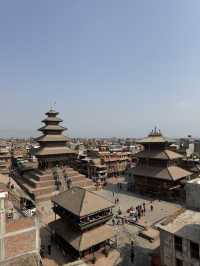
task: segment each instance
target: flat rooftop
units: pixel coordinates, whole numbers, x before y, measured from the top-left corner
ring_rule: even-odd
[[[175,216],[170,217],[165,220],[162,222],[156,225],[159,228],[163,230],[181,237],[195,242],[200,243],[200,212],[190,210],[186,210],[181,213],[175,217]]]

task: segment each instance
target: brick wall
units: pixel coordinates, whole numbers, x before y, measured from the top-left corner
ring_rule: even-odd
[[[13,220],[6,223],[6,233],[13,232],[15,231],[24,229],[34,226],[34,218],[21,218],[17,220]]]
[[[15,235],[15,236],[6,237],[4,240],[5,248],[5,257],[7,258],[22,254],[28,252],[35,250],[36,240],[36,232],[35,230],[24,233]]]

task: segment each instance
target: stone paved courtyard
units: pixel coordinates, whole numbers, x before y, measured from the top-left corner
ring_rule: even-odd
[[[170,215],[178,210],[178,209],[182,207],[178,204],[168,202],[164,201],[155,200],[151,198],[143,196],[129,192],[127,192],[125,183],[123,183],[121,191],[118,187],[116,183],[117,182],[123,181],[123,179],[118,179],[120,180],[109,180],[109,184],[107,185],[105,189],[99,190],[94,192],[108,199],[114,203],[115,203],[115,199],[118,198],[120,203],[115,205],[114,212],[117,212],[119,208],[121,209],[122,213],[122,215],[128,215],[126,210],[133,206],[134,208],[138,205],[142,205],[145,201],[146,207],[146,211],[145,215],[141,218],[139,223],[142,225],[146,226],[150,226],[154,224],[160,220]],[[153,206],[153,210],[151,213],[150,207],[151,203]],[[113,193],[114,191],[114,195],[113,197]]]
[[[146,266],[150,265],[150,256],[159,246],[159,239],[152,243],[145,239],[141,238],[138,234],[142,229],[136,225],[130,224],[120,224],[114,226],[117,233],[118,245],[117,249],[110,252],[109,257],[105,258],[103,255],[99,256],[95,264],[97,266],[108,266],[112,265],[125,266],[134,265],[141,266],[145,265]],[[114,215],[120,207],[122,214],[128,216],[127,209],[132,206],[135,207],[142,204],[144,201],[146,204],[146,215],[139,220],[139,224],[148,227],[153,225],[157,222],[177,211],[181,206],[178,204],[171,203],[164,201],[153,200],[150,198],[127,192],[125,183],[123,183],[121,191],[118,189],[117,182],[124,182],[123,178],[119,179],[110,179],[108,185],[103,189],[94,192],[104,197],[115,203],[115,198],[119,198],[119,203],[114,206]],[[68,258],[64,257],[58,249],[53,246],[52,251],[52,256],[46,256],[43,261],[45,266],[55,266],[68,261]],[[48,202],[41,203],[39,208],[43,214],[43,225],[47,224],[54,219],[54,215],[50,209],[52,204]],[[131,262],[130,257],[130,245],[132,239],[134,241],[135,259],[134,263]],[[49,240],[48,232],[46,232],[46,236],[42,238],[42,241],[47,244]],[[154,210],[150,212],[150,205],[153,204]],[[108,223],[112,226],[112,220]]]
[[[129,266],[133,265],[142,266],[146,266],[150,265],[150,256],[159,246],[159,239],[152,243],[138,236],[138,234],[142,229],[134,224],[114,225],[114,230],[116,230],[118,243],[117,249],[110,252],[108,259],[103,255],[99,256],[95,264],[97,266],[110,266],[114,265],[123,266]],[[128,192],[127,192],[123,177],[119,179],[110,179],[108,185],[103,189],[94,192],[104,197],[115,203],[115,199],[119,198],[119,203],[115,205],[114,210],[115,215],[120,207],[123,216],[128,216],[127,209],[143,204],[145,201],[146,207],[146,211],[145,216],[140,219],[138,223],[143,226],[148,227],[152,226],[157,222],[177,211],[181,207],[180,205],[164,201],[153,200],[150,198]],[[55,216],[51,209],[52,205],[50,201],[46,201],[41,203],[38,207],[41,214],[41,222],[43,226],[41,230],[41,241],[46,247],[50,242],[50,232],[47,226],[49,222],[53,221]],[[49,256],[46,248],[45,256],[43,260],[44,266],[58,266],[68,262],[69,258],[63,255],[59,249],[54,245],[52,245],[52,254]],[[130,257],[130,245],[132,239],[134,241],[135,259],[134,263],[131,262]],[[117,182],[123,182],[122,189],[118,189]],[[8,177],[4,177],[3,183],[8,183]],[[150,212],[150,205],[153,204],[154,210]],[[112,226],[112,220],[108,223]]]
[[[116,214],[119,208],[120,208],[122,212],[122,216],[128,216],[127,210],[131,207],[135,207],[144,203],[145,201],[146,207],[146,211],[145,215],[140,219],[138,223],[143,226],[148,227],[152,226],[161,220],[177,211],[179,208],[183,208],[178,204],[170,203],[170,202],[154,200],[150,198],[128,192],[127,192],[125,182],[122,186],[122,190],[118,189],[117,182],[124,182],[123,178],[117,180],[115,179],[110,179],[108,185],[105,189],[94,192],[101,195],[115,203],[115,198],[119,198],[119,203],[115,205],[114,212]],[[152,253],[158,252],[159,244],[159,240],[157,240],[152,243],[145,239],[141,238],[138,234],[142,229],[136,225],[130,224],[125,224],[123,225],[115,225],[115,229],[118,235],[118,247],[117,249],[120,254],[113,265],[125,266],[134,265],[140,266],[144,265],[146,266],[150,265],[150,258]],[[130,245],[132,239],[134,241],[135,257],[135,262],[133,263],[131,262],[130,257],[131,246]],[[153,206],[153,211],[150,210],[151,203]],[[97,261],[97,265],[100,266],[100,265]],[[105,266],[106,264],[106,258],[105,260]],[[112,224],[112,222],[109,223]]]

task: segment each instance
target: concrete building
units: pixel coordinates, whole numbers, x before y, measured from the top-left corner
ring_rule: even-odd
[[[9,173],[10,164],[11,160],[10,161],[11,157],[10,150],[9,146],[4,142],[1,142],[0,145],[0,173],[5,174]]]
[[[188,171],[192,173],[191,175],[191,179],[197,178],[199,176],[200,172],[200,159],[198,158],[194,158],[190,157],[192,158],[184,158],[179,162],[179,166]]]
[[[200,191],[200,178],[187,182],[186,187],[186,206],[191,209],[182,209],[173,215],[169,217],[162,222],[157,225],[160,231],[160,246],[161,266],[199,266],[200,264],[200,205],[199,195]]]
[[[194,153],[198,154],[200,157],[200,140],[198,139],[197,138],[194,142]]]
[[[175,217],[171,217],[163,222],[158,226],[160,230],[160,246],[161,266],[200,266],[200,213],[195,211],[189,210],[183,210],[183,212],[179,214]]]
[[[200,178],[196,178],[196,179],[191,180],[187,182],[185,186],[186,196],[186,207],[189,209],[197,210],[200,211]]]

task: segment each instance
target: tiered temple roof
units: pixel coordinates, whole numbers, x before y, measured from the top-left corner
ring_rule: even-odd
[[[102,197],[96,194],[95,193],[79,187],[74,187],[71,189],[63,192],[53,198],[52,201],[67,210],[76,215],[80,217],[88,215],[105,209],[114,207],[113,203]]]
[[[190,175],[191,175],[191,173],[177,166],[162,167],[148,166],[137,166],[133,171],[134,175],[149,177],[163,180],[174,181],[181,179]]]
[[[30,167],[21,163],[15,162],[15,166],[18,170],[20,174],[20,178],[16,175],[17,180],[26,192],[37,202],[45,200],[49,200],[51,197],[68,188],[72,186],[77,186],[86,187],[89,189],[94,189],[94,185],[93,181],[72,168],[68,166],[70,156],[74,156],[75,152],[66,147],[67,142],[67,138],[62,134],[65,128],[59,124],[63,120],[56,116],[59,114],[59,113],[52,109],[46,113],[47,117],[42,121],[45,125],[38,130],[43,132],[43,135],[35,139],[39,142],[40,146],[39,150],[36,155],[38,159],[38,167]]]
[[[173,141],[167,138],[162,135],[161,131],[156,128],[144,139],[137,141],[144,146],[144,150],[140,152],[136,155],[139,159],[139,163],[133,170],[133,174],[135,175],[156,178],[156,179],[173,180],[178,180],[191,175],[191,173],[187,171],[176,165],[175,161],[182,158],[182,155],[170,150],[169,146]]]
[[[158,127],[155,127],[146,138],[144,138],[138,141],[139,144],[143,144],[146,145],[144,144],[159,143],[164,143],[168,144],[173,143],[173,140],[168,138],[164,137],[159,129],[156,128]]]
[[[61,219],[59,219],[54,222],[50,223],[49,226],[68,243],[76,250],[80,252],[88,249],[96,245],[114,237],[116,235],[115,233],[109,225],[104,224],[100,226],[94,228],[88,231],[83,232],[82,234],[78,231],[73,228],[73,226],[72,226]]]
[[[173,141],[169,139],[164,137],[160,131],[155,128],[147,137],[143,139],[138,141],[138,143],[143,145],[144,150],[136,154],[138,161],[137,166],[131,169],[131,174],[133,178],[133,182],[130,182],[130,188],[137,192],[142,193],[148,193],[163,196],[163,195],[172,197],[177,196],[181,196],[181,189],[185,180],[190,177],[192,173],[186,170],[179,167],[179,163],[183,156],[171,150],[170,149],[170,145]]]
[[[63,134],[63,132],[67,129],[59,124],[63,120],[56,116],[59,114],[59,113],[52,109],[46,113],[47,116],[48,117],[41,121],[45,124],[44,126],[38,129],[39,131],[43,132],[43,135],[37,138],[36,141],[40,143],[40,148],[36,155],[39,159],[40,160],[42,160],[42,158],[54,155],[59,156],[57,155],[64,156],[68,154],[72,152],[70,149],[66,147],[67,139]]]
[[[113,203],[103,197],[92,192],[86,189],[78,187],[74,187],[69,190],[63,192],[53,197],[52,201],[54,205],[54,210],[61,218],[50,223],[49,225],[55,234],[61,238],[62,238],[62,242],[68,244],[82,256],[84,251],[88,250],[88,249],[92,250],[96,246],[100,244],[105,247],[108,240],[113,238],[116,234],[110,226],[106,224],[112,217],[112,208],[114,207]]]
[[[138,153],[137,152],[137,157],[140,158],[149,158],[156,159],[167,160],[171,160],[183,158],[183,156],[182,155],[170,150],[166,149],[162,150],[153,150],[149,151],[145,150]]]

